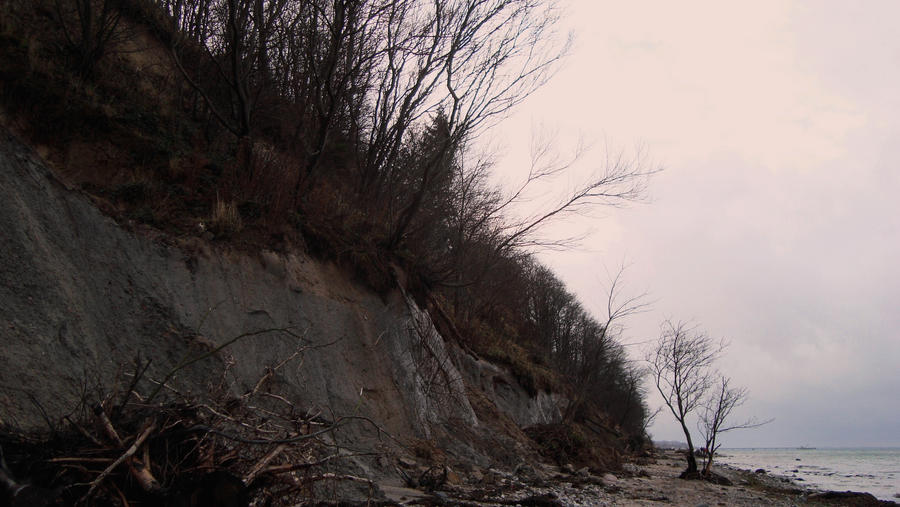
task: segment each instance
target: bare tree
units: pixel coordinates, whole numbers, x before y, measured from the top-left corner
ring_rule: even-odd
[[[380,11],[389,18],[388,27],[377,40],[372,67],[379,78],[372,81],[366,123],[368,134],[359,162],[359,191],[369,196],[381,196],[380,202],[393,202],[399,187],[409,195],[392,219],[390,245],[398,246],[412,221],[421,210],[421,203],[433,196],[446,161],[454,156],[464,145],[546,82],[569,47],[569,39],[561,43],[554,32],[559,13],[554,1],[508,0],[456,0],[445,2],[408,0],[394,3],[392,9]],[[446,132],[432,149],[433,156],[416,164],[418,178],[415,186],[398,187],[397,180],[407,179],[403,173],[409,166],[403,163],[404,150],[416,126],[440,113]]]
[[[648,355],[649,368],[654,378],[655,384],[664,402],[681,426],[688,445],[687,468],[681,477],[697,476],[698,471],[693,442],[687,420],[688,416],[702,405],[706,395],[713,382],[711,367],[725,346],[724,342],[716,342],[707,334],[691,328],[681,322],[677,324],[667,320],[663,325],[662,333],[655,347]]]
[[[730,387],[731,379],[723,375],[719,375],[714,389],[703,405],[703,411],[700,415],[698,426],[705,443],[706,453],[702,474],[708,477],[714,457],[721,444],[718,440],[719,434],[737,429],[743,429],[754,428],[771,422],[771,420],[758,421],[754,418],[750,418],[738,423],[729,423],[725,421],[731,417],[733,411],[747,400],[748,392],[745,387]]]
[[[625,364],[624,350],[614,338],[622,332],[622,321],[631,316],[647,311],[650,304],[646,301],[646,293],[623,298],[621,291],[622,276],[627,266],[623,264],[611,279],[607,294],[606,321],[597,326],[595,322],[590,322],[586,327],[594,323],[594,332],[582,338],[580,357],[572,361],[576,368],[573,380],[574,388],[574,395],[567,408],[564,420],[571,421],[578,415],[592,390],[599,385],[604,377],[625,379],[627,377],[634,379],[641,378],[637,370],[627,375],[625,370],[617,367]],[[623,421],[633,401],[637,399],[636,392],[638,385],[636,381],[621,390],[628,394],[623,413]],[[616,371],[617,375],[611,374],[610,365],[623,371]],[[587,316],[583,311],[581,315]]]
[[[541,229],[553,222],[577,215],[590,215],[592,211],[602,207],[619,207],[644,198],[649,178],[662,170],[647,159],[646,153],[640,146],[630,154],[623,150],[613,151],[606,145],[602,162],[592,175],[573,187],[566,193],[559,196],[556,202],[523,219],[506,224],[502,231],[502,238],[497,245],[498,251],[514,248],[548,247],[557,248],[571,245],[572,240],[543,240],[538,236]],[[533,141],[531,170],[524,184],[515,190],[496,212],[523,202],[526,189],[570,170],[584,157],[589,148],[581,140],[569,158],[562,158],[549,147],[555,142],[555,137],[539,137]]]
[[[84,77],[90,76],[101,58],[108,52],[110,45],[123,35],[120,25],[121,15],[114,0],[56,0],[56,10],[68,49],[77,61],[73,61],[75,70]]]
[[[643,198],[650,177],[662,170],[650,162],[641,148],[629,154],[622,151],[611,154],[607,146],[606,158],[594,174],[548,204],[535,207],[530,201],[557,177],[571,172],[588,151],[588,145],[580,138],[571,152],[563,155],[555,147],[557,134],[539,129],[532,132],[531,158],[527,176],[507,193],[488,184],[486,175],[494,161],[483,157],[470,164],[466,152],[459,157],[458,174],[454,176],[448,215],[454,224],[451,228],[452,255],[457,257],[478,250],[481,256],[464,275],[459,270],[453,275],[452,286],[478,285],[504,259],[514,256],[516,252],[540,249],[565,249],[576,245],[581,237],[547,237],[541,234],[548,225],[576,215],[589,216],[601,208],[622,206]],[[529,214],[517,212],[526,207],[540,208]]]

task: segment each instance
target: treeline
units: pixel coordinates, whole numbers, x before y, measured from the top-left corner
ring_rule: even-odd
[[[291,182],[291,204],[304,200],[327,173],[340,172],[341,193],[363,197],[366,214],[384,229],[388,247],[394,249],[417,231],[450,185],[453,170],[467,142],[545,82],[565,49],[552,31],[558,14],[552,3],[526,0],[460,0],[445,2],[414,0],[155,0],[177,29],[171,43],[172,55],[198,102],[225,129],[240,139],[262,139],[289,153],[292,163],[282,170]],[[248,159],[247,172],[256,169]]]
[[[570,421],[585,420],[595,416],[598,409],[607,414],[609,423],[620,426],[631,435],[641,438],[648,414],[644,399],[645,393],[641,385],[644,373],[637,363],[629,361],[623,345],[619,342],[622,319],[645,308],[640,297],[623,298],[618,287],[620,272],[609,288],[605,320],[601,322],[594,318],[552,272],[532,259],[527,259],[520,274],[523,285],[519,297],[509,294],[506,300],[519,310],[518,318],[523,324],[519,338],[543,357],[547,358],[555,371],[568,380],[570,401],[565,418]]]
[[[373,279],[391,262],[401,263],[450,318],[468,347],[509,364],[532,389],[549,388],[561,378],[572,402],[566,415],[569,422],[606,416],[605,424],[619,425],[627,435],[642,437],[647,413],[638,369],[628,361],[614,330],[619,319],[635,309],[632,300],[617,306],[613,289],[606,320],[594,319],[551,271],[536,261],[529,251],[546,244],[540,229],[552,221],[602,205],[618,205],[641,197],[646,178],[654,171],[639,158],[609,155],[595,174],[528,218],[516,218],[510,211],[525,200],[535,185],[564,173],[570,164],[553,156],[549,142],[534,145],[531,165],[519,186],[507,191],[490,184],[492,159],[476,150],[475,140],[548,79],[567,50],[570,38],[555,31],[559,10],[550,0],[39,0],[65,34],[59,40],[74,75],[111,87],[109,56],[153,45],[134,42],[143,29],[163,45],[172,68],[163,92],[196,126],[176,148],[183,151],[228,153],[228,164],[206,164],[173,172],[171,161],[160,163],[153,173],[177,187],[176,200],[206,203],[206,223],[220,236],[240,236],[241,228],[297,226],[311,247],[349,260]],[[166,113],[148,106],[141,119],[141,140],[149,136],[146,118]],[[13,1],[21,8],[32,3]]]

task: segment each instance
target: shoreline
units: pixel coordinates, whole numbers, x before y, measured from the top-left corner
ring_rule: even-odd
[[[490,469],[477,482],[468,477],[432,493],[381,484],[389,505],[529,505],[552,506],[645,506],[668,505],[751,507],[761,505],[784,507],[803,505],[814,506],[897,506],[893,500],[880,500],[870,493],[822,491],[799,484],[786,477],[739,468],[725,463],[713,464],[713,472],[727,480],[720,484],[709,481],[680,479],[679,475],[686,465],[683,450],[661,449],[627,460],[619,472],[603,473],[585,468],[578,470],[541,464],[521,464],[513,474]]]
[[[763,467],[768,474],[789,479],[802,488],[818,491],[862,491],[870,493],[879,499],[897,502],[900,498],[900,485],[896,481],[896,472],[892,474],[899,464],[900,448],[878,447],[808,448],[742,448],[724,449],[717,453],[717,463],[724,463],[734,467],[755,470]]]
[[[678,478],[678,474],[685,468],[684,450],[670,449],[657,449],[649,460],[656,462],[641,467],[655,481],[658,489],[671,491],[672,503],[678,504],[737,505],[757,505],[761,502],[776,506],[812,505],[897,506],[896,501],[879,499],[870,493],[857,491],[831,491],[800,483],[789,477],[761,469],[753,470],[731,465],[724,461],[714,462],[713,471],[729,481],[731,485],[715,485],[706,481],[689,481]],[[623,479],[623,485],[632,485],[633,480]],[[651,505],[651,503],[639,502],[633,505]],[[635,464],[641,466],[639,458]]]

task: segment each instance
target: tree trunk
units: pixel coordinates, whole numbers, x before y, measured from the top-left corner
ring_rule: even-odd
[[[682,477],[698,473],[698,469],[696,459],[694,452],[694,448],[690,434],[684,422],[682,420],[681,425],[687,441],[688,449],[687,461],[688,465],[687,469],[683,472]]]

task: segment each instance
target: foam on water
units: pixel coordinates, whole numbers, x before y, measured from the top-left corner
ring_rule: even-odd
[[[813,449],[793,448],[759,449],[721,449],[718,461],[738,467],[753,470],[761,468],[772,474],[785,476],[795,480],[801,485],[816,489],[842,491],[859,491],[871,493],[880,499],[897,501],[900,494],[900,448],[819,448]]]

